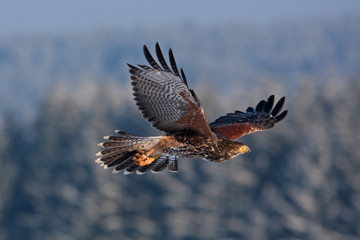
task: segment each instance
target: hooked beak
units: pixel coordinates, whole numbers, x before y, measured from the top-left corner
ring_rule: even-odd
[[[251,151],[249,147],[245,145],[244,145],[240,147],[238,151],[238,153],[242,154],[246,153],[250,153]]]

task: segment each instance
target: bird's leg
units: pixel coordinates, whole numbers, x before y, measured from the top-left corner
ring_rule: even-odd
[[[158,154],[153,157],[148,157],[141,161],[136,161],[136,162],[139,166],[143,166],[148,165],[150,164],[160,156],[162,155],[160,154]]]
[[[134,161],[140,166],[144,166],[150,164],[155,160],[163,154],[158,154],[152,157],[150,157],[150,153],[151,155],[152,153],[157,150],[154,147],[147,152],[146,153],[142,150],[138,151],[133,158]]]
[[[150,149],[147,153],[144,153],[148,156],[150,156],[155,150],[155,148]]]
[[[141,150],[137,152],[133,158],[134,162],[135,160],[139,166],[141,164],[138,164],[142,161],[143,161],[148,157],[144,154],[146,153],[142,150]]]

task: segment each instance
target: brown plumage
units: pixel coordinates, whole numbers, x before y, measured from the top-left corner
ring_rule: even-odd
[[[211,161],[222,162],[241,154],[250,152],[249,148],[241,142],[232,141],[245,135],[255,132],[269,129],[285,118],[287,111],[281,112],[286,98],[281,98],[274,107],[274,95],[265,100],[260,101],[255,109],[249,107],[246,112],[236,111],[221,117],[209,124],[199,100],[194,91],[189,89],[185,74],[181,68],[179,73],[171,48],[169,52],[170,68],[167,64],[158,44],[156,42],[156,53],[160,66],[153,58],[146,46],[144,46],[144,54],[150,66],[142,65],[134,66],[129,64],[135,101],[145,118],[152,122],[154,127],[167,133],[163,136],[147,137],[136,136],[120,131],[116,131],[117,136],[109,136],[103,137],[108,141],[98,144],[105,149],[97,153],[99,157],[96,161],[106,168],[114,166],[114,173],[124,170],[125,175],[134,172],[141,174],[148,171],[159,172],[167,168],[171,171],[178,171],[177,162],[179,156],[190,158],[200,158]]]

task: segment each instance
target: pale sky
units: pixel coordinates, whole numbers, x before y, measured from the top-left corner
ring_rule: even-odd
[[[285,21],[293,19],[317,17],[340,17],[351,14],[360,14],[360,0],[271,0],[244,1],[238,0],[230,0],[226,1],[214,0],[199,1],[191,0],[172,1],[168,0],[149,0],[145,1],[135,0],[130,1],[110,0],[0,0],[0,34],[43,32],[85,31],[102,28],[145,26],[160,26],[185,23],[186,22],[194,22],[200,25],[215,24],[222,24],[228,22],[236,22],[246,24],[264,24],[276,21]]]

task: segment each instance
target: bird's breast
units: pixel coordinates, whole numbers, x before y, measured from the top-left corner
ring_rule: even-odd
[[[202,158],[211,161],[216,161],[218,162],[225,161],[231,158],[231,155],[227,149],[227,142],[222,139],[218,138],[206,138],[201,135],[192,133],[177,133],[170,135],[164,136],[164,152],[175,155],[191,158]]]

